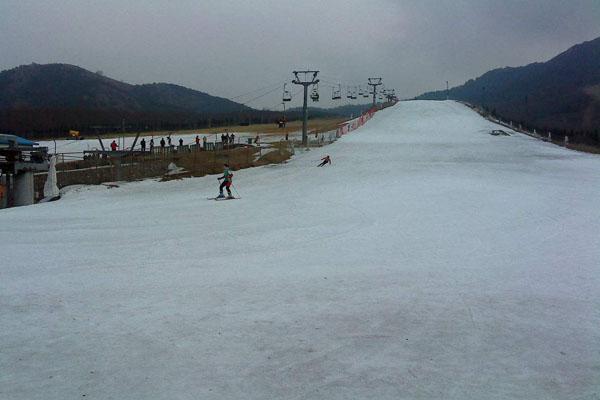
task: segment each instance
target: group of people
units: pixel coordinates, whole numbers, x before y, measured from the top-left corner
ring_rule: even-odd
[[[206,136],[203,136],[202,141],[202,148],[206,148],[207,138]],[[195,140],[195,142],[196,146],[200,146],[200,139],[199,135],[196,135]]]
[[[224,144],[234,144],[235,139],[235,135],[234,133],[228,134],[230,133],[225,133],[221,135],[221,142]]]
[[[147,148],[147,145],[149,145],[149,151],[153,152],[155,145],[154,138],[151,138],[148,143],[145,138],[142,138],[140,142],[140,151],[145,152]],[[163,149],[166,147],[172,147],[172,140],[170,136],[166,136],[166,141],[164,137],[159,141],[160,148]],[[196,134],[195,141],[196,146],[200,146],[201,141],[202,143],[202,148],[206,148],[207,138],[205,135],[201,140],[198,134],[197,136]],[[119,147],[115,139],[110,144],[111,151],[117,151]],[[178,141],[180,147],[184,145],[184,141],[181,137]],[[233,143],[233,133],[231,137]]]
[[[155,145],[154,138],[151,138],[148,143],[145,138],[142,138],[140,142],[140,151],[145,152],[149,144],[149,151],[153,152]],[[221,142],[224,145],[231,145],[235,143],[235,134],[226,132],[221,135]],[[160,148],[164,149],[167,147],[172,148],[172,137],[169,134],[166,138],[162,137],[159,142]],[[201,148],[206,149],[207,145],[207,136],[200,137],[199,135],[195,135],[195,144],[198,148],[202,144]],[[110,144],[111,151],[117,151],[119,147],[115,139]],[[256,145],[260,140],[258,133],[253,141]],[[178,139],[179,146],[183,146],[184,142],[182,138]],[[287,141],[287,134],[286,139]]]
[[[222,143],[227,144],[233,144],[236,136],[232,134],[225,133],[221,135],[221,139]],[[167,135],[167,141],[163,138],[161,138],[160,142],[160,146],[163,150],[167,144],[171,148],[171,137]],[[331,160],[329,155],[327,155],[321,159],[321,163],[317,166],[320,167],[327,165],[331,165]],[[141,152],[146,152],[146,141],[143,137],[140,143]],[[110,145],[112,151],[116,151],[120,147],[114,139]],[[152,152],[154,148],[154,140],[152,137],[149,142],[149,151]],[[205,135],[202,139],[202,148],[206,148],[207,138]],[[199,146],[201,141],[199,135],[196,135],[195,140],[196,146]],[[254,143],[258,144],[259,140],[259,136],[258,133],[254,140]],[[181,137],[179,140],[179,146],[183,146],[183,140]],[[224,182],[228,182],[225,179]],[[222,194],[222,187],[221,192]]]

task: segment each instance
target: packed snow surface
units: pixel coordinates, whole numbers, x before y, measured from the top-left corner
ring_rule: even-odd
[[[450,102],[404,102],[380,112],[363,127],[328,147],[298,153],[289,163],[234,172],[234,186],[243,199],[223,202],[207,201],[218,192],[216,176],[160,183],[151,179],[111,189],[101,186],[72,188],[57,202],[0,211],[0,399],[10,399],[599,399],[600,391],[600,157],[571,151],[518,134],[496,137],[488,134],[497,127],[461,104]],[[332,166],[315,167],[324,154],[332,155]]]

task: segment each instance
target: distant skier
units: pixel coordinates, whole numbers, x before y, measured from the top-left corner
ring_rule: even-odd
[[[230,144],[234,144],[235,136],[235,135],[233,132],[230,136],[229,140],[230,142]]]
[[[112,151],[117,151],[118,146],[119,147],[115,140],[114,139],[110,145]]]
[[[327,155],[321,159],[322,162],[317,166],[320,167],[321,167],[327,164],[331,165],[331,160],[329,155]]]
[[[141,142],[140,143],[141,151],[144,152],[145,152],[146,148],[146,143],[145,138],[142,138]]]
[[[179,145],[180,147],[183,146],[183,142],[184,142],[182,138],[180,138],[179,141]]]
[[[168,146],[171,147],[172,145],[172,140],[170,134],[167,138]]]
[[[232,184],[232,179],[233,175],[230,171],[229,166],[228,164],[224,164],[224,169],[223,176],[217,179],[220,180],[218,181],[223,180],[223,181],[220,185],[219,189],[220,193],[217,197],[217,199],[224,198],[223,189],[224,187],[227,191],[228,195],[227,199],[232,199],[234,198],[231,192],[230,188]]]
[[[164,138],[161,138],[160,143],[161,150],[162,149],[164,150],[166,142],[165,142]]]
[[[195,143],[197,147],[198,147],[200,143],[200,139],[198,135],[196,135],[195,139]]]
[[[206,147],[207,141],[207,137],[205,136],[203,136],[202,143],[203,141],[203,145],[202,148],[205,149],[206,149],[207,145]]]
[[[149,151],[152,153],[154,149],[154,140],[152,137],[149,143]]]

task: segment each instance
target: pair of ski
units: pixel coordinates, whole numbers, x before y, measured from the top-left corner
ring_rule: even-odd
[[[216,197],[211,197],[207,198],[207,200],[211,200],[220,201],[229,200],[240,199],[232,196],[230,197],[222,197],[218,196]]]

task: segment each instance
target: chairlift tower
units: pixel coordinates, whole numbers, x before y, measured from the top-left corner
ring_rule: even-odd
[[[306,70],[304,71],[293,71],[295,78],[292,83],[303,86],[304,91],[303,104],[303,116],[302,139],[302,145],[305,146],[308,144],[308,134],[307,130],[308,120],[308,111],[307,107],[308,93],[308,87],[316,84],[320,81],[317,78],[319,71]]]
[[[373,87],[373,92],[372,90],[373,98],[373,107],[377,106],[376,105],[377,97],[377,86],[379,86],[383,84],[382,82],[382,78],[368,78],[368,85]]]

